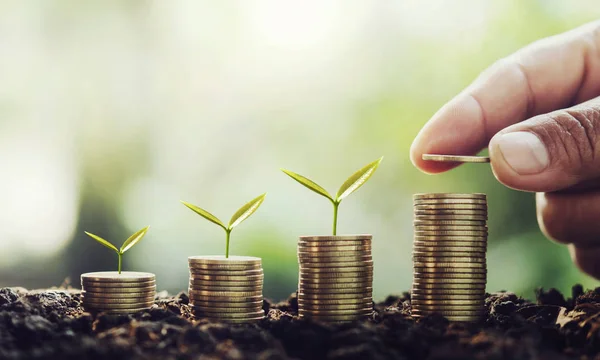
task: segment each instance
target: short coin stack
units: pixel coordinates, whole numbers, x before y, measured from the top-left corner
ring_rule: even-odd
[[[351,236],[308,236],[300,237],[298,245],[299,279],[298,299],[299,317],[330,323],[337,323],[358,320],[372,313],[373,309],[372,295],[373,263],[371,252],[372,235],[355,235]]]
[[[189,291],[190,302],[193,307],[197,317],[228,323],[242,323],[253,322],[264,318],[263,301],[263,282],[264,276],[261,259],[254,257],[232,256],[226,258],[222,256],[194,256],[188,258],[190,274]]]
[[[117,272],[95,272],[82,274],[81,278],[83,305],[86,310],[92,312],[131,313],[147,309],[151,307],[154,303],[156,288],[155,275],[151,273],[137,272],[123,272],[120,274]]]
[[[440,194],[414,194],[414,229],[413,262],[414,269],[411,299],[413,317],[419,317],[432,313],[440,313],[451,321],[477,321],[481,319],[484,309],[486,279],[487,219],[487,198],[485,194],[461,194],[444,193]]]

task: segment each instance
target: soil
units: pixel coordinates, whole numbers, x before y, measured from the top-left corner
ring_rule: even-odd
[[[410,295],[392,296],[375,305],[372,317],[364,321],[345,325],[330,326],[298,319],[296,295],[281,303],[263,302],[268,317],[259,323],[250,325],[226,325],[193,318],[185,292],[174,296],[159,292],[154,306],[149,310],[131,315],[93,315],[83,311],[79,290],[57,288],[32,292],[21,288],[0,288],[0,359],[261,359],[265,360],[280,359],[563,359],[567,358],[600,359],[600,292],[600,288],[584,293],[582,286],[574,286],[568,300],[556,290],[538,291],[536,303],[524,300],[509,292],[489,293],[486,300],[487,316],[480,324],[449,323],[444,317],[433,315],[415,322],[410,316]]]

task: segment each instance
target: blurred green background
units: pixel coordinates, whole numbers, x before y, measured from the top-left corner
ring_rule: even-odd
[[[279,171],[280,166],[308,176],[333,192],[351,172],[384,154],[384,162],[369,183],[340,206],[340,234],[370,233],[374,234],[375,298],[408,290],[411,284],[412,194],[419,192],[483,192],[489,194],[489,291],[508,289],[531,299],[535,286],[556,287],[566,292],[575,281],[591,288],[599,283],[577,271],[564,247],[545,240],[536,224],[533,195],[512,191],[497,183],[487,165],[468,165],[439,176],[427,176],[414,169],[407,156],[411,141],[431,115],[496,60],[537,39],[563,32],[600,16],[597,1],[526,0],[384,1],[75,1],[59,0],[42,2],[0,1],[0,286],[49,287],[68,279],[77,287],[81,272],[116,269],[117,256],[84,235],[86,229],[120,244],[135,230],[152,225],[147,237],[124,258],[124,269],[155,272],[160,288],[175,293],[187,288],[187,256],[224,253],[224,232],[183,207],[179,199],[196,204],[227,220],[240,205],[266,191],[267,199],[259,211],[232,233],[232,254],[262,256],[266,273],[265,296],[281,300],[295,290],[297,281],[296,242],[299,235],[330,234],[331,204],[305,189]]]

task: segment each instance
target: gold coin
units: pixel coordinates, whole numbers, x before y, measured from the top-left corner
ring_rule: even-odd
[[[459,311],[464,312],[470,312],[473,314],[479,314],[485,311],[483,305],[471,306],[446,306],[442,307],[430,306],[416,306],[416,305],[411,308],[417,313],[422,312],[437,312],[443,314],[450,312],[455,312]]]
[[[82,296],[83,302],[91,303],[106,304],[130,304],[154,302],[154,296],[142,296],[134,298],[116,298],[98,297],[87,295]]]
[[[328,298],[325,296],[346,295],[354,295],[354,298],[361,298],[365,297],[372,296],[372,287],[353,288],[345,289],[323,289],[307,288],[301,287],[300,290],[303,299],[311,299],[309,298],[323,299]]]
[[[422,281],[418,281],[420,282],[413,281],[413,289],[442,289],[453,290],[458,289],[473,290],[478,289],[485,290],[485,284],[464,284],[442,283],[427,283]]]
[[[486,279],[474,278],[476,279],[468,278],[424,278],[415,276],[413,280],[420,283],[433,284],[486,284]]]
[[[473,316],[445,316],[446,319],[452,322],[477,322],[481,321],[484,317],[481,315],[477,315]],[[415,314],[414,314],[412,316],[417,319],[418,319],[423,316]]]
[[[305,272],[303,271],[299,274],[301,278],[320,279],[326,280],[345,279],[349,279],[369,277],[373,277],[373,271],[371,270],[363,269],[362,271],[350,272],[337,272],[321,273],[317,273]]]
[[[342,278],[320,278],[316,279],[308,277],[301,276],[299,279],[300,282],[306,284],[335,284],[358,283],[371,283],[373,280],[373,276],[356,277]]]
[[[446,204],[413,204],[414,211],[425,210],[470,210],[487,211],[487,204],[476,204],[478,203],[470,204],[451,204],[446,203]]]
[[[199,312],[205,314],[252,314],[249,316],[255,316],[256,312],[263,311],[262,305],[248,308],[232,307],[217,307],[205,306],[194,304],[193,308],[195,312]]]
[[[366,302],[350,304],[328,304],[330,305],[315,304],[304,302],[301,306],[299,303],[299,310],[314,310],[318,311],[341,310],[356,310],[367,309],[373,310],[373,302]]]
[[[487,216],[481,215],[421,215],[415,214],[415,221],[439,222],[440,221],[467,221],[479,223],[483,222],[487,224]]]
[[[439,232],[462,231],[466,231],[481,232],[487,235],[488,231],[487,226],[475,225],[414,225],[415,232],[439,231]]]
[[[190,299],[190,304],[194,306],[202,307],[207,308],[222,308],[220,307],[232,308],[247,309],[262,308],[263,304],[263,300],[258,301],[240,302],[230,302],[222,303],[224,302],[206,301],[200,300]]]
[[[98,313],[101,312],[112,314],[131,314],[139,312],[148,310],[151,306],[147,306],[138,308],[120,309],[104,309],[98,308],[100,309],[92,308],[85,308],[85,306],[83,307],[87,310],[86,311]]]
[[[156,290],[156,285],[143,287],[123,288],[110,288],[90,286],[83,286],[82,289],[83,291],[93,293],[119,294],[123,294],[146,293],[152,293],[154,294]]]
[[[413,197],[414,200],[427,199],[477,199],[486,200],[488,195],[481,193],[420,193],[418,194],[414,194]]]
[[[490,156],[475,156],[453,155],[429,154],[423,154],[422,159],[427,161],[448,162],[473,163],[490,163]]]
[[[121,293],[94,292],[88,291],[82,291],[82,296],[87,296],[95,298],[117,298],[126,299],[135,298],[150,297],[155,298],[155,292],[153,288],[152,291],[143,292]]]
[[[477,300],[483,303],[485,299],[485,291],[482,291],[478,294],[463,295],[447,294],[443,295],[437,294],[430,295],[418,294],[411,294],[411,301],[434,301],[438,302],[445,301],[470,301]]]
[[[485,258],[485,251],[440,251],[436,250],[428,251],[416,250],[413,248],[412,256],[415,257],[448,257],[455,258],[470,257]]]
[[[368,304],[372,305],[373,303],[372,297],[353,298],[347,299],[326,299],[322,300],[308,299],[304,299],[299,297],[298,299],[303,301],[299,301],[299,306],[307,307],[322,306],[334,306],[341,305],[343,306],[348,305],[352,305],[357,306],[363,304]]]
[[[357,260],[351,261],[319,262],[321,263],[313,262],[308,262],[300,263],[300,271],[304,271],[306,269],[318,269],[322,270],[326,268],[336,268],[337,271],[340,268],[352,268],[361,267],[365,268],[370,267],[372,268],[373,264],[373,260]]]
[[[487,217],[488,211],[485,209],[464,209],[442,208],[436,209],[414,209],[414,214],[417,218],[421,216],[482,216]]]
[[[424,278],[443,279],[447,278],[452,279],[486,279],[488,274],[482,273],[428,273],[414,272],[413,274],[414,278]]]
[[[192,290],[188,293],[193,294],[194,298],[211,297],[228,297],[232,299],[235,298],[247,298],[258,297],[258,296],[262,297],[262,291],[220,291],[198,290]]]
[[[189,297],[191,301],[213,302],[220,303],[226,302],[232,305],[235,303],[247,303],[259,301],[263,301],[263,297],[262,294],[257,296],[249,296],[235,297],[223,296],[201,295],[196,295],[195,293],[189,292]]]
[[[445,295],[454,296],[458,297],[463,295],[468,296],[477,296],[485,294],[485,289],[431,289],[417,288],[413,287],[411,291],[411,298],[425,296],[439,296],[441,297]]]
[[[190,271],[190,277],[205,277],[203,276],[212,277],[228,277],[226,278],[235,277],[257,277],[264,276],[264,273],[262,269],[254,270],[239,270],[235,271],[219,270],[212,271],[214,270],[198,269],[193,269],[193,271]]]
[[[190,285],[198,286],[213,287],[213,286],[220,287],[262,287],[263,282],[262,280],[254,281],[218,281],[200,280],[190,279],[189,282]]]
[[[207,286],[191,285],[191,283],[189,289],[192,291],[200,291],[223,292],[251,292],[262,293],[262,286],[258,287],[254,286],[246,287],[234,287],[218,286],[220,287],[214,286]]]
[[[433,257],[421,256],[418,254],[413,254],[412,259],[416,262],[446,262],[469,263],[479,263],[486,264],[486,258],[482,256],[470,256],[464,257],[452,256],[448,257],[438,256]]]
[[[334,300],[361,299],[368,297],[372,297],[372,288],[370,291],[368,290],[361,293],[345,292],[332,293],[316,292],[306,292],[301,289],[297,295],[299,300],[310,301],[319,300],[317,301]]]
[[[262,282],[264,278],[263,274],[258,275],[242,276],[238,276],[208,275],[196,275],[194,274],[190,276],[190,280],[200,281],[217,282]]]
[[[304,315],[309,315],[313,316],[314,315],[321,316],[344,315],[367,315],[373,312],[373,306],[369,307],[365,307],[361,309],[346,309],[332,310],[326,309],[324,310],[302,309],[297,310]]]
[[[360,235],[345,235],[323,236],[300,236],[299,239],[301,241],[348,241],[367,240],[371,240],[373,235],[365,234]]]
[[[299,283],[301,288],[305,290],[311,289],[318,290],[326,290],[328,291],[334,289],[355,289],[359,288],[360,289],[365,288],[372,287],[372,280],[368,279],[370,280],[345,283],[316,283],[301,281]]]
[[[222,319],[210,317],[202,317],[211,321],[216,322],[231,324],[237,324],[254,323],[264,319],[265,318],[264,314],[263,316],[254,317],[250,318],[232,319]]]
[[[426,315],[429,314],[437,313],[441,314],[445,316],[481,316],[485,314],[484,310],[467,310],[463,311],[455,310],[443,310],[438,311],[428,310],[422,310],[412,309],[412,314]]]
[[[310,261],[314,260],[318,261],[321,259],[329,260],[340,259],[360,260],[365,259],[372,259],[371,252],[330,252],[324,251],[322,252],[305,253],[299,252],[297,254],[299,259],[304,260]]]
[[[133,303],[112,303],[92,302],[89,300],[83,299],[83,307],[89,307],[97,309],[134,309],[147,307],[151,307],[154,303],[153,301]]]
[[[429,245],[431,244],[425,245],[422,241],[417,243],[413,243],[413,252],[424,252],[447,253],[486,253],[488,247],[484,246],[473,246],[473,244],[469,244],[468,246],[455,246],[451,245],[447,246]]]
[[[345,273],[355,273],[372,272],[373,270],[372,262],[364,267],[361,262],[361,266],[348,267],[330,268],[318,268],[320,267],[314,268],[300,267],[300,274],[306,274],[318,274],[324,276],[337,276],[339,273],[341,277]]]
[[[477,305],[483,307],[484,305],[484,299],[466,299],[440,300],[435,299],[431,300],[419,299],[414,299],[410,301],[412,305],[430,305],[435,306],[439,305],[443,306],[448,305]]]
[[[141,288],[146,287],[153,286],[157,283],[153,280],[149,281],[137,282],[118,282],[114,283],[102,282],[86,281],[82,281],[82,287],[85,288],[89,287],[102,288]]]
[[[238,256],[231,256],[227,258],[218,255],[216,256],[192,256],[188,257],[188,263],[191,264],[214,265],[243,265],[252,266],[261,265],[262,261],[260,257]]]
[[[298,242],[298,250],[300,251],[307,252],[328,250],[333,251],[363,251],[372,249],[371,243],[342,243],[344,244],[323,242],[319,243],[310,243]]]
[[[446,204],[470,204],[487,205],[487,200],[483,199],[473,199],[451,198],[445,199],[414,199],[413,202],[414,205],[430,205],[435,204],[433,205]]]
[[[457,220],[451,219],[453,220],[447,220],[436,219],[434,220],[416,218],[413,222],[415,226],[419,225],[428,226],[456,226],[483,227],[487,228],[487,221],[483,220],[476,220],[466,216],[464,216]]]
[[[414,230],[415,240],[418,237],[439,237],[437,241],[441,240],[439,238],[453,237],[468,236],[483,237],[487,238],[487,231],[478,231],[456,230],[442,230],[438,231],[434,230]]]
[[[461,244],[470,244],[474,246],[482,246],[487,244],[487,235],[467,236],[449,236],[427,235],[425,236],[421,235],[417,235],[413,238],[415,242],[426,242],[430,244],[441,243],[446,241],[449,242],[455,242]]]
[[[309,318],[316,321],[325,322],[344,322],[355,321],[363,319],[371,314],[342,315],[332,315],[324,316],[326,315],[304,314],[299,314],[299,318]]]
[[[413,266],[413,272],[428,273],[470,273],[468,274],[475,273],[479,273],[486,274],[488,270],[484,267],[469,267],[471,268],[463,267],[441,267],[437,268],[433,266],[429,267],[417,264]]]
[[[262,271],[262,265],[258,264],[251,264],[247,265],[239,264],[212,264],[208,265],[206,264],[202,264],[190,263],[188,266],[191,273],[206,271],[210,271],[214,272],[219,271],[233,271],[237,272],[244,271]]]
[[[358,254],[354,256],[334,256],[312,257],[306,257],[299,255],[298,259],[299,263],[327,263],[336,262],[340,263],[345,262],[355,262],[372,261],[372,255]]]
[[[151,273],[141,272],[135,272],[125,271],[120,274],[117,272],[111,271],[109,272],[97,272],[85,273],[81,275],[81,281],[94,283],[95,282],[121,283],[130,282],[137,283],[144,282],[155,281],[155,275]]]

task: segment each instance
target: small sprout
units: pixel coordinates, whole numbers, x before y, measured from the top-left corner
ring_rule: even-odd
[[[240,224],[254,213],[264,201],[266,194],[265,193],[252,200],[240,208],[232,217],[227,227],[222,221],[212,214],[205,210],[199,207],[181,200],[184,205],[201,216],[224,229],[226,233],[226,246],[225,257],[229,258],[229,253],[230,235],[234,227]]]
[[[377,160],[367,165],[356,172],[347,179],[341,186],[336,194],[335,198],[331,195],[322,187],[311,180],[303,176],[288,170],[281,169],[283,172],[309,189],[328,199],[332,202],[334,210],[333,229],[333,235],[337,235],[337,223],[339,203],[363,185],[373,174],[383,159],[383,156]]]
[[[135,245],[144,237],[148,230],[149,226],[138,231],[132,235],[124,242],[120,248],[118,248],[111,243],[97,235],[90,233],[86,231],[85,234],[86,234],[101,244],[110,249],[116,252],[118,256],[118,273],[121,274],[122,256],[124,253]]]

